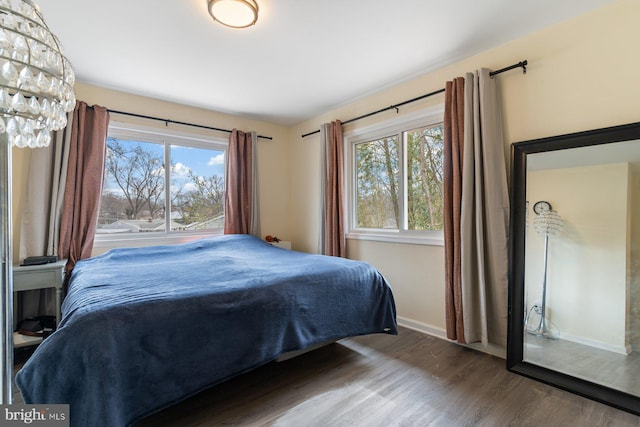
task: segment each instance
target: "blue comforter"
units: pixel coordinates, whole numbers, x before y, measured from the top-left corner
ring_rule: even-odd
[[[273,360],[283,353],[350,336],[374,333],[397,333],[393,295],[386,280],[370,264],[333,257],[306,254],[277,248],[245,234],[209,238],[179,245],[117,249],[79,263],[75,266],[63,308],[63,318],[57,331],[43,342],[17,375],[16,382],[26,403],[69,403],[71,424],[75,426],[124,426],[225,380]]]

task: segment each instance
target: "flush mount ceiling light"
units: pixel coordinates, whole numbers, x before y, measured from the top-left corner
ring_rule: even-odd
[[[209,13],[215,21],[232,28],[245,28],[255,24],[258,18],[258,5],[256,1],[252,0],[208,0],[208,7]]]

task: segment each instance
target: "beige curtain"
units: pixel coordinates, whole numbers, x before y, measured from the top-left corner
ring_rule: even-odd
[[[68,162],[69,144],[73,122],[73,113],[69,113],[67,127],[63,130],[54,133],[51,144],[47,147],[31,150],[25,205],[21,220],[21,226],[19,256],[20,260],[30,256],[58,255],[60,226]],[[54,315],[56,311],[55,302],[55,291],[51,289],[27,291],[22,293],[22,309],[23,317],[32,317],[44,314]]]
[[[344,206],[343,183],[343,138],[341,121],[337,120],[322,125],[320,131],[323,152],[322,157],[322,189],[323,197],[321,222],[320,253],[331,256],[346,257],[346,241],[344,231]]]
[[[507,312],[508,237],[509,205],[506,164],[504,156],[501,115],[495,79],[491,78],[488,69],[482,69],[472,73],[467,73],[462,85],[459,78],[447,84],[445,99],[445,175],[446,179],[445,194],[447,218],[445,225],[446,297],[447,331],[448,337],[464,343],[481,342],[486,346],[490,343],[502,346],[506,346]],[[463,130],[460,138],[461,125]]]
[[[60,235],[59,256],[68,260],[67,271],[71,270],[77,261],[91,256],[98,217],[103,180],[105,161],[106,140],[109,120],[109,113],[104,107],[96,106],[90,107],[82,101],[78,101],[74,113],[70,134],[68,166],[60,228]]]
[[[226,187],[225,196],[225,211],[224,234],[250,234],[256,236],[260,236],[257,183],[257,152],[256,148],[257,134],[253,132],[247,133],[234,129],[230,135],[225,174]]]

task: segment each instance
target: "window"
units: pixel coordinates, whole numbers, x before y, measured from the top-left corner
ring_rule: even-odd
[[[362,238],[378,240],[405,241],[413,243],[430,243],[441,244],[443,224],[443,129],[441,113],[434,113],[423,119],[406,119],[398,123],[347,135],[347,158],[351,166],[350,199],[349,238]]]
[[[190,233],[214,233],[223,231],[224,215],[224,171],[227,143],[221,140],[208,140],[201,136],[174,132],[165,132],[155,129],[117,123],[110,125],[107,141],[104,182],[95,240],[118,239],[125,240]]]

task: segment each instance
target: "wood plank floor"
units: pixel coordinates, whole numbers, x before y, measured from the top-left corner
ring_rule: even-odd
[[[347,339],[285,362],[270,364],[208,390],[136,423],[136,427],[161,426],[200,427],[211,426],[431,426],[640,426],[639,417],[508,372],[504,360],[413,331],[401,328],[399,336],[375,335]]]
[[[553,370],[561,372],[635,395],[640,395],[640,352],[634,351],[627,355],[616,353],[561,339],[553,340],[529,334],[525,334],[524,360],[537,365],[547,367]]]
[[[604,405],[506,371],[504,360],[401,327],[399,336],[378,335],[350,338],[284,362],[272,363],[212,388],[140,421],[134,427],[168,427],[251,426],[304,427],[471,426],[531,426],[558,427],[613,426],[640,426],[640,417]],[[16,371],[31,353],[21,351],[16,358]],[[23,401],[18,391],[14,388],[16,404]]]

